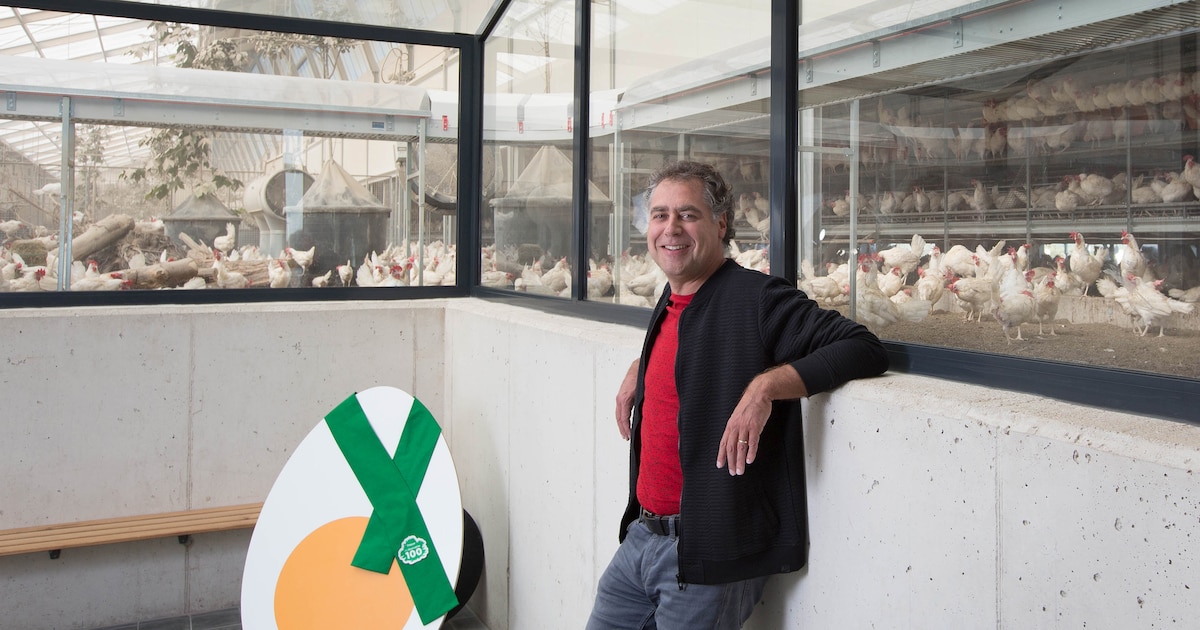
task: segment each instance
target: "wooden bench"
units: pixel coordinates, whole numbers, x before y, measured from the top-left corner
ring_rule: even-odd
[[[262,502],[258,503],[153,514],[44,525],[0,531],[0,556],[39,552],[50,552],[51,558],[57,558],[62,549],[151,539],[173,536],[179,537],[181,543],[186,543],[190,535],[194,534],[250,528],[254,527],[262,507]]]

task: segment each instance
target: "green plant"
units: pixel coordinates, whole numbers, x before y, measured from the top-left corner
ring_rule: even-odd
[[[97,195],[97,188],[101,168],[104,163],[104,146],[107,139],[107,128],[103,126],[82,124],[77,127],[76,140],[76,198],[82,202],[77,208],[89,216],[94,216],[94,206]]]
[[[147,166],[122,173],[121,178],[137,183],[153,183],[146,194],[146,199],[164,199],[185,188],[198,197],[225,188],[238,191],[243,185],[240,180],[228,176],[212,164],[211,139],[206,132],[195,129],[168,127],[155,130],[139,142],[139,146],[150,148],[151,157]],[[177,67],[232,71],[242,71],[248,66],[249,57],[233,39],[219,38],[201,46],[199,34],[193,27],[177,23],[154,22],[150,27],[154,32],[152,42],[133,53],[140,57],[144,56],[163,46],[174,46],[176,52],[171,56]]]

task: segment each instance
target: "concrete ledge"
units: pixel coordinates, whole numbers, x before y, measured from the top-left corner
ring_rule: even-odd
[[[440,421],[456,462],[464,503],[482,529],[488,564],[470,606],[489,628],[581,627],[590,609],[596,581],[616,546],[617,523],[627,490],[628,444],[618,437],[613,411],[616,388],[642,343],[641,329],[550,315],[531,309],[467,298],[429,301],[131,307],[0,311],[7,342],[0,352],[0,397],[6,402],[0,476],[28,481],[0,486],[0,528],[11,528],[99,517],[262,501],[288,455],[325,412],[351,392],[379,384],[394,385],[418,395]],[[1193,467],[1200,453],[1200,427],[902,373],[853,383],[805,402],[812,559],[804,570],[775,579],[749,627],[1151,627],[1184,618],[1194,612],[1200,505]],[[34,553],[0,558],[0,608],[13,628],[78,628],[236,607],[249,531],[198,535],[189,547],[161,539],[83,549],[53,561]],[[543,517],[547,510],[569,516],[573,528]]]

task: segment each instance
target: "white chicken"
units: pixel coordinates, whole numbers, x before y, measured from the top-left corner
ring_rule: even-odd
[[[661,294],[662,289],[668,281],[664,271],[651,261],[650,269],[628,280],[627,285],[631,293],[644,298],[649,298]]]
[[[1185,201],[1193,197],[1193,186],[1181,177],[1173,173],[1166,174],[1167,183],[1158,192],[1163,202],[1168,203],[1175,203]]]
[[[1011,343],[1015,339],[1008,334],[1011,329],[1016,328],[1016,340],[1024,340],[1021,334],[1020,324],[1034,320],[1036,316],[1035,298],[1023,275],[1014,269],[1009,269],[1000,282],[999,295],[993,316],[1001,325],[1007,342]]]
[[[233,222],[226,222],[226,234],[216,236],[213,241],[213,247],[221,252],[222,254],[227,255],[236,245],[236,230]]]
[[[587,273],[587,294],[589,298],[595,299],[608,295],[613,285],[613,279],[612,274],[607,264],[600,264],[591,269]]]
[[[1009,252],[1014,258],[1014,262],[1015,268],[1022,272],[1028,269],[1029,262],[1028,253],[1032,246],[1028,243],[1026,243],[1016,248],[1009,248]]]
[[[928,262],[923,267],[927,273],[932,273],[936,275],[942,275],[945,269],[944,260],[940,247],[936,244],[931,246]]]
[[[990,249],[984,249],[982,245],[977,245],[973,261],[976,266],[975,276],[980,277],[991,276],[998,279],[1001,269],[997,268],[997,264],[1002,255],[1006,244],[1006,240],[1000,240]],[[1007,261],[1011,264],[1011,258]]]
[[[10,290],[8,284],[21,275],[23,271],[24,264],[19,255],[13,255],[13,259],[0,266],[0,291]]]
[[[1081,280],[1077,274],[1071,272],[1066,269],[1066,262],[1063,256],[1057,256],[1055,259],[1056,266],[1055,275],[1055,282],[1056,286],[1064,295],[1079,296],[1083,295],[1086,290],[1088,285]]]
[[[1109,178],[1093,173],[1081,173],[1077,179],[1079,186],[1079,193],[1087,204],[1091,206],[1100,205],[1106,202],[1114,190],[1114,184]]]
[[[1152,282],[1153,277],[1147,277],[1148,263],[1145,256],[1141,251],[1136,239],[1132,233],[1122,230],[1122,249],[1118,252],[1120,273],[1124,276],[1131,274]]]
[[[285,248],[285,252],[301,269],[303,274],[307,269],[311,265],[315,254],[315,245],[306,250],[297,250],[290,247]]]
[[[956,129],[957,137],[956,141],[952,146],[955,157],[961,160],[967,157],[976,157],[983,160],[987,149],[987,129],[976,126],[976,123],[972,122],[966,127],[960,127]]]
[[[952,191],[947,193],[944,203],[945,210],[952,212],[960,212],[970,209],[971,205],[971,194],[963,191]]]
[[[882,195],[878,207],[879,214],[888,215],[894,214],[900,210],[900,204],[895,192],[891,191],[885,191]]]
[[[331,279],[334,270],[330,269],[323,275],[314,277],[311,282],[311,286],[315,288],[322,288],[327,287],[329,282]]]
[[[929,314],[931,305],[928,301],[913,299],[897,305],[878,289],[876,265],[869,260],[863,260],[859,266],[866,275],[857,285],[857,315],[859,320],[869,327],[879,329],[901,321],[920,323]]]
[[[939,213],[945,210],[945,194],[940,191],[922,191],[928,199],[928,211],[931,212]]]
[[[1150,327],[1156,324],[1160,327],[1159,338],[1164,334],[1162,321],[1175,313],[1188,314],[1192,312],[1194,308],[1193,304],[1173,299],[1161,293],[1158,289],[1162,281],[1148,282],[1132,274],[1124,276],[1129,296],[1128,301],[1129,307],[1133,316],[1141,321],[1142,327],[1138,329],[1135,322],[1135,331],[1141,336],[1145,336]]]
[[[979,180],[974,179],[970,181],[974,187],[974,193],[968,200],[971,208],[977,212],[982,213],[995,208],[991,194],[987,191]]]
[[[826,262],[826,275],[840,283],[848,283],[850,267],[848,262],[839,264],[832,262]]]
[[[1184,155],[1184,168],[1181,174],[1182,178],[1190,184],[1194,188],[1200,188],[1200,164],[1195,163],[1195,158],[1191,155]]]
[[[742,210],[745,220],[759,233],[760,239],[767,240],[769,236],[770,216],[768,199],[757,192],[753,192],[743,196]]]
[[[552,268],[543,274],[541,280],[543,285],[556,294],[559,294],[569,289],[571,281],[569,268],[565,257],[561,257]]]
[[[556,294],[545,286],[542,281],[542,275],[540,262],[536,262],[532,265],[527,265],[523,267],[521,275],[514,279],[514,290],[522,292],[547,295],[551,295]]]
[[[1086,202],[1080,192],[1078,178],[1074,176],[1066,176],[1063,181],[1066,186],[1066,188],[1057,192],[1054,198],[1054,207],[1061,212],[1070,212]]]
[[[233,288],[237,289],[249,287],[250,282],[241,272],[227,270],[224,259],[218,256],[214,261],[213,268],[216,272],[215,277],[218,288]]]
[[[975,258],[975,254],[964,246],[960,244],[956,244],[949,249],[942,257],[942,266],[949,270],[955,275],[961,277],[974,277],[976,271]]]
[[[382,266],[372,262],[370,255],[364,255],[362,263],[354,273],[354,283],[361,287],[371,287],[378,286],[383,280],[384,275]]]
[[[1007,127],[999,127],[992,131],[988,132],[987,143],[987,152],[991,157],[998,158],[1002,156],[1007,145],[1007,137],[1008,131]]]
[[[126,289],[132,286],[131,282],[123,278],[121,272],[113,272],[102,274],[98,272],[97,263],[93,260],[89,260],[84,273],[77,279],[73,273],[70,287],[71,291],[112,291]]]
[[[1135,205],[1145,205],[1149,204],[1160,203],[1162,199],[1155,187],[1148,184],[1143,184],[1144,176],[1139,176],[1134,182],[1133,188],[1130,192],[1131,203]]]
[[[1096,255],[1090,252],[1082,234],[1076,231],[1069,234],[1070,238],[1074,240],[1075,246],[1069,257],[1070,269],[1085,285],[1091,285],[1099,278],[1107,257],[1107,249],[1099,249]]]
[[[802,259],[801,264],[801,277],[799,281],[799,288],[815,301],[831,304],[849,294],[849,284],[840,283],[837,279],[828,275],[824,276],[816,276],[812,263],[807,259]]]
[[[1056,274],[1052,273],[1045,276],[1035,286],[1033,293],[1035,304],[1035,318],[1038,322],[1039,328],[1039,335],[1043,335],[1043,327],[1045,323],[1050,323],[1050,335],[1056,336],[1054,323],[1058,310],[1062,292],[1056,285]]]
[[[918,272],[919,278],[914,286],[915,296],[919,299],[925,300],[931,303],[931,305],[936,305],[944,293],[945,283],[946,279],[942,272],[934,270],[928,271],[924,268],[918,268]]]
[[[482,271],[481,280],[481,285],[486,287],[495,288],[513,288],[515,277],[512,273],[500,270],[493,270]]]
[[[1200,284],[1189,289],[1184,290],[1180,289],[1171,289],[1167,292],[1169,296],[1185,303],[1193,303],[1200,302]]]
[[[946,288],[956,297],[958,303],[966,313],[966,321],[970,322],[974,315],[977,322],[981,322],[981,318],[984,311],[989,309],[997,292],[995,284],[992,279],[985,278],[959,277],[952,281]]]
[[[191,278],[178,288],[186,291],[187,290],[203,289],[207,287],[207,281],[201,276],[196,276]]]
[[[409,271],[411,267],[411,263],[406,260],[404,264],[394,263],[388,265],[388,270],[375,286],[382,287],[400,287],[408,285]]]
[[[428,256],[428,262],[422,267],[417,265],[416,256],[409,256],[410,272],[409,284],[423,286],[439,286],[453,265],[453,259],[448,257],[444,260],[438,255]]]
[[[898,267],[903,276],[907,276],[919,265],[927,242],[918,234],[914,234],[909,244],[902,244],[880,251],[877,255],[883,262],[886,268]]]
[[[43,266],[37,266],[35,267],[25,267],[22,272],[22,275],[13,279],[9,283],[8,290],[15,292],[36,292],[54,290],[49,284],[47,269]]]
[[[886,274],[877,274],[877,284],[881,293],[886,297],[891,298],[895,296],[903,287],[905,278],[900,268],[896,267],[892,267]]]
[[[19,231],[23,224],[18,220],[13,219],[0,222],[0,230],[5,236],[5,237],[10,239]]]
[[[135,230],[163,234],[165,233],[165,225],[163,221],[156,216],[152,216],[148,219],[135,221]]]
[[[268,283],[271,288],[283,288],[289,286],[291,279],[291,270],[289,265],[282,259],[272,259],[267,263],[268,279]]]
[[[769,262],[767,250],[760,248],[750,248],[736,254],[734,258],[735,262],[741,266],[748,269],[762,270]]]

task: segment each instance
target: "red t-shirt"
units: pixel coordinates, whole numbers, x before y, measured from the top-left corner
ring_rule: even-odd
[[[645,398],[642,406],[641,435],[641,453],[637,486],[638,502],[648,511],[661,515],[679,514],[683,479],[678,449],[679,439],[678,422],[679,402],[675,379],[675,362],[678,343],[678,326],[680,315],[693,298],[693,295],[672,295],[668,302],[659,332],[650,351],[645,374]]]

